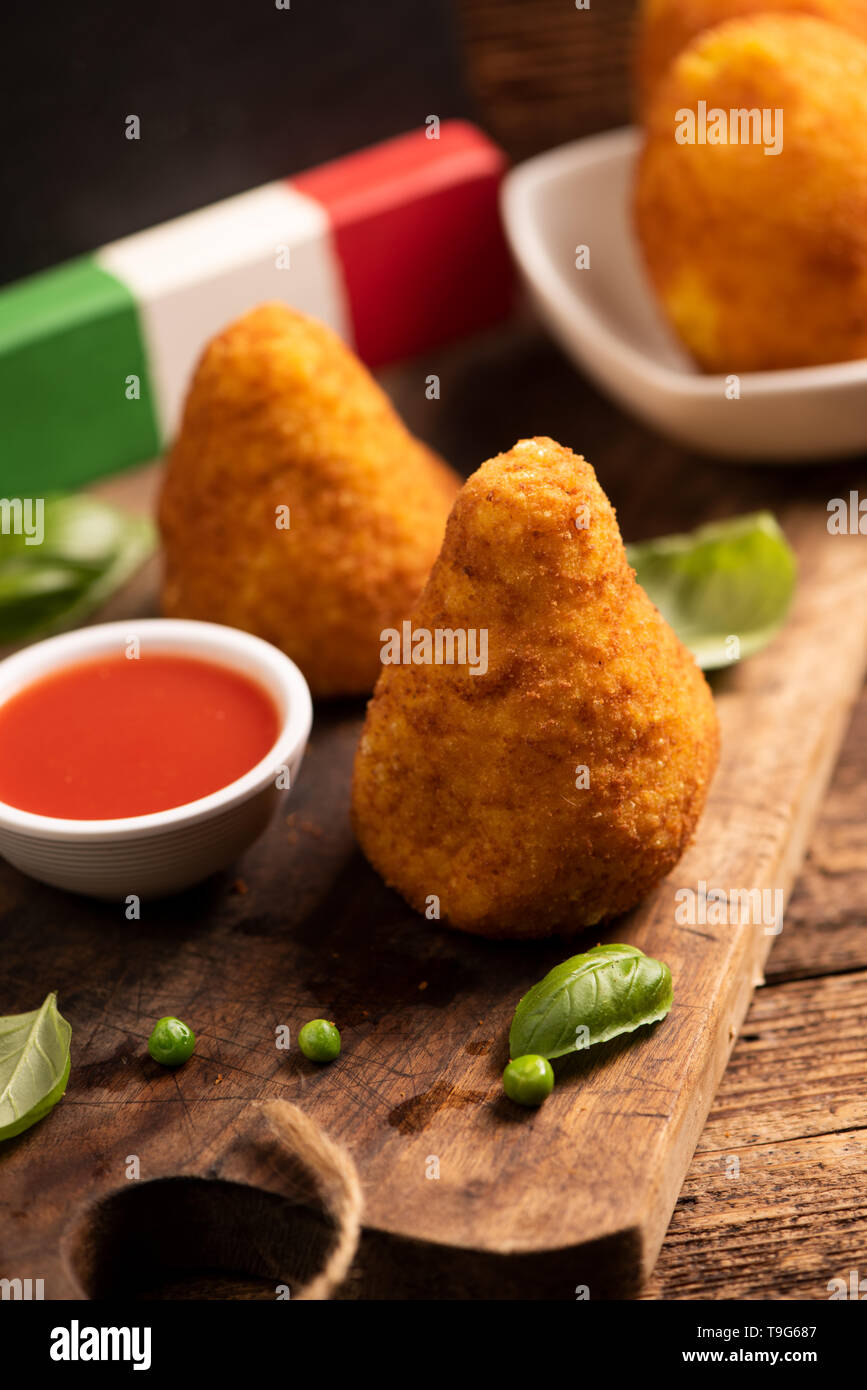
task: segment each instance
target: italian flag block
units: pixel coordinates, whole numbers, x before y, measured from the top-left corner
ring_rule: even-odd
[[[192,370],[207,340],[233,319],[264,300],[279,299],[331,325],[374,368],[420,353],[494,323],[510,312],[512,275],[499,220],[498,193],[505,157],[479,130],[461,121],[443,122],[435,140],[425,131],[414,132],[283,181],[273,183],[123,240],[0,291],[0,418],[4,422],[0,484],[5,495],[34,495],[72,487],[160,454],[175,432]]]

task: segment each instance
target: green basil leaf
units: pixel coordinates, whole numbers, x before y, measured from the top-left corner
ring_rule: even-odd
[[[570,958],[553,969],[519,1001],[510,1032],[510,1057],[534,1054],[550,1059],[617,1036],[663,1018],[671,1007],[673,996],[671,974],[668,966],[629,945],[609,943]],[[589,1037],[578,1036],[577,1029],[586,1027]]]
[[[86,582],[78,568],[58,563],[36,565],[16,560],[9,560],[0,567],[0,605],[29,601],[52,599],[59,595],[67,596],[80,593]]]
[[[796,559],[772,513],[761,512],[698,528],[691,533],[670,536],[627,546],[627,553],[640,584],[704,670],[723,668],[762,649],[784,624],[796,584]],[[739,639],[733,652],[732,637]]]
[[[25,639],[29,633],[50,622],[54,614],[68,607],[83,595],[88,584],[79,569],[54,563],[38,565],[12,560],[0,565],[0,642],[6,643]]]
[[[44,537],[39,545],[28,545],[24,534],[0,533],[0,644],[21,641],[80,623],[130,577],[156,547],[155,529],[149,520],[129,516],[85,494],[47,498],[44,502]]]
[[[45,1116],[64,1094],[70,1070],[70,1026],[57,1010],[55,993],[50,993],[37,1011],[0,1018],[0,1141],[20,1134]]]
[[[127,517],[115,508],[87,494],[52,495],[43,500],[43,536],[38,545],[21,532],[10,531],[0,535],[0,554],[16,555],[27,560],[56,560],[80,566],[92,571],[101,571],[111,560],[123,543]]]

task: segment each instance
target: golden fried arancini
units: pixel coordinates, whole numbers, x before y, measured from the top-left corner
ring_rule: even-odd
[[[677,57],[654,97],[637,174],[635,209],[637,229],[649,274],[672,325],[703,368],[724,373],[814,365],[867,357],[867,45],[839,28],[810,18],[770,14],[725,24],[704,33]],[[710,143],[710,139],[745,129],[755,137],[753,118],[740,125],[749,112],[768,112],[760,139],[745,143]],[[678,143],[694,118],[696,138],[703,128],[709,143]],[[766,153],[780,137],[779,153]]]
[[[701,32],[727,21],[766,12],[779,12],[811,15],[837,25],[867,40],[867,0],[641,0],[638,21],[637,78],[640,112],[645,113],[658,83],[675,57]]]
[[[225,329],[205,348],[188,395],[179,436],[169,459],[159,510],[165,554],[164,612],[169,616],[209,620],[251,631],[283,649],[300,666],[315,696],[369,693],[379,672],[379,634],[383,627],[405,616],[417,599],[440,545],[459,481],[441,460],[407,431],[386,397],[352,353],[329,328],[276,302],[258,307]]]
[[[352,807],[356,835],[372,866],[417,910],[467,932],[493,937],[528,938],[573,931],[634,906],[673,866],[690,843],[718,757],[718,724],[709,687],[694,660],[639,586],[628,563],[615,515],[588,462],[548,438],[536,437],[486,462],[464,485],[450,516],[443,547],[412,616],[412,637],[421,652],[426,631],[435,654],[437,632],[464,632],[469,654],[479,657],[487,632],[486,662],[383,665],[355,761]]]

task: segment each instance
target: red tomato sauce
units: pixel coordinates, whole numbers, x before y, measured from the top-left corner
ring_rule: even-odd
[[[269,694],[246,676],[207,661],[184,656],[145,654],[136,659],[120,654],[75,663],[38,680],[0,705],[0,800],[19,809],[47,816],[87,820],[138,816],[182,805],[217,791],[249,771],[266,754],[278,735],[278,714]]]

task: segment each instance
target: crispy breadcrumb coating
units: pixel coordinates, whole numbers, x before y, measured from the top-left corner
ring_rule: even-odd
[[[413,629],[487,629],[488,670],[474,675],[469,665],[405,664],[384,666],[371,702],[355,763],[352,819],[360,844],[375,869],[421,913],[438,898],[442,919],[461,930],[493,937],[541,937],[589,926],[633,906],[673,867],[691,840],[718,757],[718,726],[710,690],[694,660],[636,582],[626,557],[615,515],[588,462],[548,438],[536,437],[486,462],[465,484],[450,515],[443,547],[412,616]]]
[[[673,60],[700,32],[728,21],[760,13],[773,12],[803,14],[826,20],[867,40],[867,0],[640,0],[637,57],[637,78],[640,110],[646,114],[656,87]]]
[[[459,480],[433,452],[411,436],[363,366],[331,330],[278,302],[258,307],[226,328],[206,348],[189,391],[180,433],[168,462],[159,511],[165,554],[164,612],[169,616],[209,620],[248,630],[277,645],[297,662],[316,696],[369,693],[379,671],[379,631],[404,617],[417,598],[439,548]]]
[[[768,14],[722,25],[704,33],[680,54],[657,90],[649,114],[646,143],[639,162],[635,201],[636,224],[645,261],[665,312],[688,348],[704,369],[725,374],[830,363],[867,356],[867,45],[838,27],[811,18]],[[783,134],[782,150],[766,155],[764,143],[680,144],[675,141],[676,112],[698,110],[702,101],[708,111],[767,111]]]

